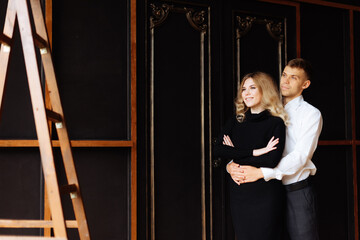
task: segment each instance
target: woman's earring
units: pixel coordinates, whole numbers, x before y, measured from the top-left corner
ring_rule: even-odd
[[[244,119],[244,115],[237,115],[236,117],[237,121],[241,123],[241,121],[242,123]]]

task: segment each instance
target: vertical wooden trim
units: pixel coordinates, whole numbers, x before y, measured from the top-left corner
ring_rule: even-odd
[[[238,90],[238,86],[239,88],[241,80],[240,63],[240,37],[236,37],[236,43],[237,49],[236,54],[236,58],[237,62],[236,60],[237,67],[236,74],[237,80],[236,93]]]
[[[357,177],[357,165],[356,158],[357,160],[357,155],[356,151],[357,151],[356,145],[354,140],[352,146],[353,164],[353,182],[354,200],[354,234],[355,240],[359,240],[359,225],[358,227],[359,222],[358,203],[358,196]]]
[[[288,38],[288,29],[287,31],[288,26],[287,22],[287,18],[285,18],[284,21],[284,67],[286,63],[287,65],[288,59],[288,42],[287,44]],[[283,69],[280,69],[279,75],[280,73],[280,77],[279,80],[281,77]]]
[[[301,57],[301,40],[300,35],[301,33],[300,28],[301,24],[300,11],[300,6],[299,3],[296,7],[296,42],[297,56],[298,58]]]
[[[208,7],[208,116],[208,131],[209,137],[208,135],[209,153],[209,207],[209,236],[210,240],[213,240],[213,179],[212,158],[213,160],[212,151],[212,100],[211,102],[212,96],[212,84],[211,71],[212,73],[211,63],[212,59],[211,58],[211,9],[212,8]]]
[[[49,43],[51,49],[52,47],[52,31],[53,15],[52,0],[46,0],[45,5],[45,20],[46,28],[48,36],[48,39]]]
[[[152,27],[150,31],[151,36],[150,43],[151,47],[150,52],[150,104],[150,196],[151,194],[150,203],[150,220],[151,226],[150,230],[151,234],[150,240],[155,240],[155,177],[154,164],[155,160],[154,153],[154,147],[155,143],[154,134],[154,28]]]
[[[137,77],[136,73],[137,69],[136,62],[137,49],[136,40],[136,29],[137,31],[136,22],[136,0],[130,0],[130,25],[131,61],[131,97],[131,139],[133,143],[133,147],[131,149],[131,240],[137,240],[137,144],[137,133],[136,96],[136,83]]]
[[[283,41],[279,41],[278,44],[278,66],[279,74],[278,79],[281,79],[283,69],[282,62],[282,47]],[[286,51],[285,54],[286,56]]]
[[[50,49],[52,49],[52,26],[53,20],[52,16],[53,12],[52,5],[52,0],[46,0],[45,3],[45,21],[49,44]],[[44,220],[50,220],[51,216],[48,197],[46,190],[46,183],[44,183]],[[47,109],[51,109],[50,97],[49,96],[47,84],[45,84],[45,105]],[[44,236],[46,237],[50,237],[51,235],[51,229],[49,228],[44,228]],[[48,122],[50,135],[52,132],[51,125],[52,127],[51,121]]]
[[[204,57],[205,59],[204,50],[205,36],[205,32],[201,32],[200,39],[200,87],[201,91],[200,95],[201,97],[200,101],[201,109],[201,200],[202,222],[202,240],[206,240],[206,210],[205,181],[205,115],[205,99],[204,101],[205,90],[204,83],[205,79],[204,72],[205,74],[204,67]]]
[[[349,15],[350,49],[350,66],[351,88],[351,114],[352,124],[351,122],[352,128],[352,139],[353,173],[353,181],[354,203],[354,226],[355,240],[359,240],[358,211],[358,199],[357,176],[357,171],[356,136],[356,122],[355,91],[355,79],[354,48],[354,17],[353,10],[349,10]]]

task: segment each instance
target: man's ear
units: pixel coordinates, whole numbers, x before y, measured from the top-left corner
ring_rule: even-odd
[[[306,80],[303,84],[302,88],[305,89],[309,87],[311,83],[311,81],[310,80]]]

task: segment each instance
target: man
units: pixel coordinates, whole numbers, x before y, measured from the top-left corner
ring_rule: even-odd
[[[322,127],[322,117],[320,111],[305,101],[302,96],[303,90],[309,87],[312,72],[311,65],[303,59],[298,58],[290,61],[286,66],[281,77],[280,84],[280,88],[283,99],[283,103],[288,114],[290,123],[287,127],[285,147],[283,157],[277,167],[273,169],[267,168],[257,168],[249,166],[241,166],[231,161],[227,166],[227,170],[233,179],[239,182],[244,183],[253,182],[263,178],[267,181],[274,179],[282,180],[285,186],[287,203],[286,214],[287,228],[291,240],[319,240],[317,228],[315,202],[313,189],[310,182],[310,177],[316,173],[316,168],[311,159],[316,148],[318,140]]]

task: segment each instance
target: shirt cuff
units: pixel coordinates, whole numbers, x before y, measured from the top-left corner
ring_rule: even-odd
[[[233,160],[231,160],[226,166],[226,170],[229,174],[227,167],[229,164],[233,162]]]
[[[270,168],[260,168],[263,174],[265,182],[266,181],[268,181],[272,179],[275,179],[276,177],[274,169]]]

